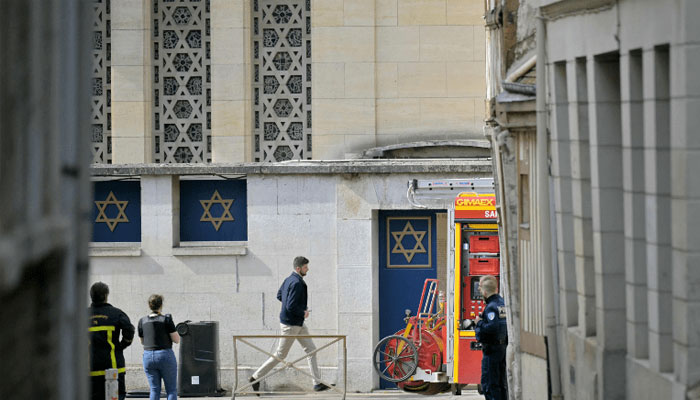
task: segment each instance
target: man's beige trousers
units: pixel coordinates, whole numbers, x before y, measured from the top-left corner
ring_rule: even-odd
[[[285,336],[306,335],[310,335],[306,326],[291,326],[280,323],[281,331],[281,335]],[[279,359],[285,359],[295,339],[293,338],[281,338],[275,354]],[[254,372],[253,377],[255,380],[268,373],[279,361],[271,356],[258,370]],[[320,383],[319,378],[320,376],[316,356],[315,354],[308,358],[308,363],[311,373],[314,377],[313,382],[314,385]],[[301,344],[303,349],[307,354],[317,349],[310,338],[298,338],[299,343]]]

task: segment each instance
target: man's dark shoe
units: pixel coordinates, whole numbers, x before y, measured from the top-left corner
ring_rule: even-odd
[[[251,382],[253,382],[257,379],[251,376],[248,381],[252,383],[252,389],[257,392],[260,388],[260,383],[259,381],[254,383]]]
[[[321,383],[314,385],[313,390],[317,392],[324,391],[330,389],[330,387],[322,383]]]

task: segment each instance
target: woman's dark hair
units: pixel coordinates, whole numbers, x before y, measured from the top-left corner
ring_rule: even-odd
[[[149,297],[148,302],[149,306],[152,311],[158,311],[162,306],[163,300],[163,296],[158,294],[154,294]]]
[[[106,303],[109,292],[109,288],[108,285],[102,282],[96,282],[91,286],[90,291],[90,296],[93,303],[98,304]]]

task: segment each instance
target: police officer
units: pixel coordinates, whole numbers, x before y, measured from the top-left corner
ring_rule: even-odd
[[[476,318],[475,337],[482,345],[483,353],[481,383],[486,400],[506,400],[508,396],[506,377],[506,366],[505,359],[508,340],[507,334],[506,313],[504,300],[498,293],[498,287],[496,277],[489,275],[481,277],[479,284],[479,289],[486,303],[483,313]]]
[[[91,395],[91,400],[105,400],[105,370],[111,368],[118,369],[119,400],[123,400],[126,396],[125,383],[125,362],[123,350],[131,344],[134,336],[135,330],[128,317],[123,311],[107,303],[109,288],[105,283],[99,282],[92,285],[90,292],[92,303],[89,308],[89,340],[90,346],[89,353],[90,357]]]

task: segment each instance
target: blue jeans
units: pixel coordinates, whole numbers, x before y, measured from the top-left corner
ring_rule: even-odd
[[[177,400],[177,364],[173,349],[165,349],[163,350],[144,350],[143,359],[144,370],[148,380],[150,388],[150,400],[159,400],[161,389],[161,377],[164,382],[167,395],[167,400]]]

